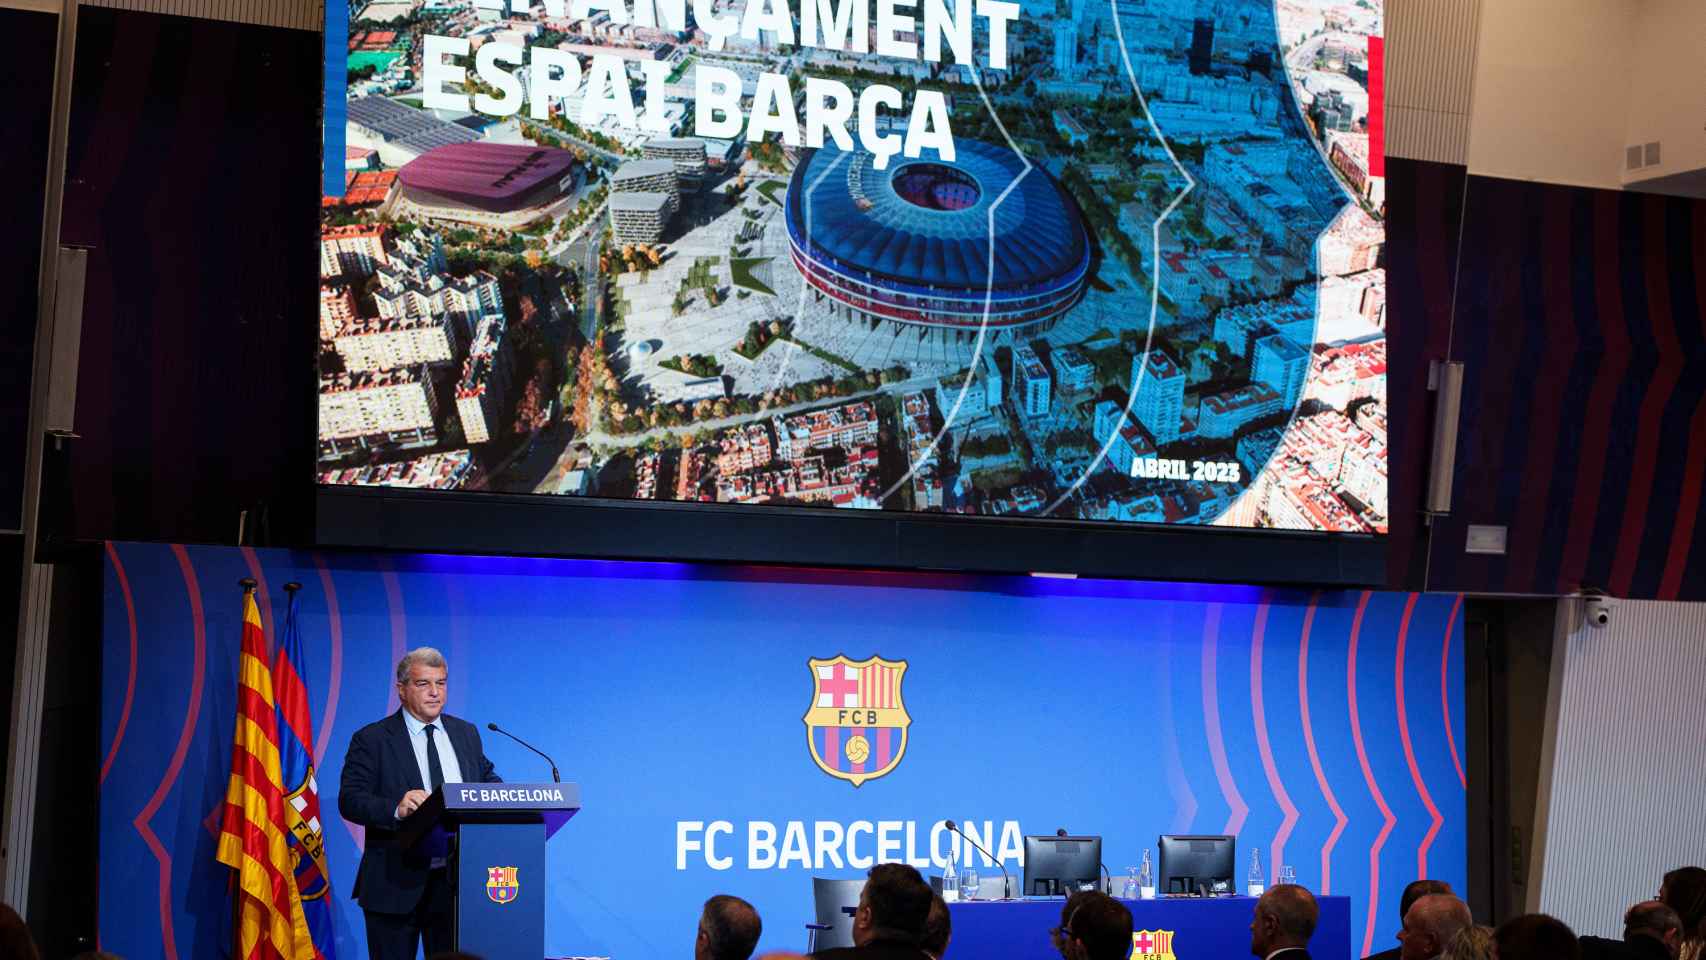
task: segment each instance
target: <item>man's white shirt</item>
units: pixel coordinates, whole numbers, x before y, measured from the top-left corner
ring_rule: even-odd
[[[420,772],[422,784],[430,791],[431,787],[427,751],[426,722],[417,718],[405,707],[403,714],[411,745]],[[454,749],[444,728],[441,715],[440,720],[434,721],[433,741],[440,760],[444,783],[461,783],[463,779]]]

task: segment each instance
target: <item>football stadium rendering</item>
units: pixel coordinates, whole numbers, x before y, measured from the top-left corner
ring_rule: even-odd
[[[793,262],[818,298],[832,300],[838,313],[900,328],[924,328],[941,337],[970,340],[987,321],[987,330],[1005,338],[1021,338],[1043,332],[1082,298],[1089,272],[1092,248],[1080,214],[1051,177],[1039,167],[1029,167],[1012,150],[962,138],[951,161],[895,162],[889,170],[876,170],[872,153],[861,150],[844,151],[830,145],[802,157],[787,188],[787,232]]]
[[[344,138],[329,153],[320,237],[321,474],[323,482],[714,503],[830,507],[1379,533],[1387,530],[1384,161],[1379,125],[1383,14],[1378,0],[1149,0],[1133,4],[1032,4],[1013,36],[1028,51],[1005,66],[913,62],[869,50],[810,48],[768,34],[724,40],[613,22],[606,11],[580,18],[468,0],[410,0],[410,22],[350,36],[345,88],[328,86],[327,117],[342,117]],[[604,85],[586,77],[509,114],[482,112],[475,83],[469,111],[429,105],[427,39],[621,59],[638,112],[588,116]],[[939,90],[949,139],[906,147],[916,129],[901,109],[878,117],[886,137],[817,135],[788,135],[752,91],[762,76],[898,91],[901,103]],[[745,136],[707,128],[685,94],[733,74]]]
[[[560,212],[557,208],[565,202],[574,178],[574,157],[568,151],[541,146],[479,142],[448,144],[431,150],[400,168],[396,213],[438,222],[514,229],[538,218]]]

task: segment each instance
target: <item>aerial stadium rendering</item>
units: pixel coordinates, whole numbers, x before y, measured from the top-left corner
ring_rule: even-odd
[[[343,143],[328,153],[321,213],[321,482],[607,497],[1382,533],[1387,529],[1385,202],[1382,134],[1383,14],[1379,0],[1123,0],[1110,4],[1026,0],[1008,38],[1016,54],[1003,68],[978,56],[925,61],[798,45],[769,33],[711,44],[702,31],[620,23],[611,11],[452,0],[384,0],[404,15],[378,28],[360,0],[328,0],[351,5],[347,86],[329,84],[326,116],[345,116]],[[750,96],[761,73],[942,95],[954,145],[890,154],[880,170],[866,140],[701,130],[690,96],[705,76],[736,74]],[[506,116],[428,107],[425,49],[429,38],[615,57],[641,111],[589,119],[590,78]],[[898,111],[880,121],[897,144],[914,128]],[[758,0],[715,0],[729,15]]]
[[[504,144],[481,141],[449,144],[432,149],[401,167],[395,214],[402,216],[415,216],[433,222],[513,229],[560,211],[574,182],[574,157],[568,151],[533,145]]]
[[[915,326],[962,341],[985,325],[1005,342],[1041,333],[1080,300],[1087,282],[1092,249],[1076,208],[1045,171],[1028,166],[1011,150],[964,138],[956,146],[955,160],[901,163],[886,171],[876,169],[874,154],[827,146],[802,159],[794,169],[784,205],[792,260],[817,297],[832,300],[842,315],[900,328]]]

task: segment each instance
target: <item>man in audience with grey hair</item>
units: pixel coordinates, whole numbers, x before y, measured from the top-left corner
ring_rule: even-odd
[[[1450,893],[1435,893],[1419,897],[1405,914],[1402,928],[1397,935],[1401,945],[1401,960],[1431,960],[1442,955],[1459,932],[1473,924],[1473,918],[1467,905],[1460,899]]]
[[[445,783],[501,781],[484,752],[476,725],[444,713],[448,692],[448,666],[438,650],[425,646],[406,653],[396,666],[397,713],[359,729],[352,737],[343,764],[337,807],[345,819],[366,827],[364,851],[352,893],[363,908],[370,960],[412,960],[423,943],[427,957],[453,948],[452,900],[444,850],[397,847],[395,838],[404,820]]]

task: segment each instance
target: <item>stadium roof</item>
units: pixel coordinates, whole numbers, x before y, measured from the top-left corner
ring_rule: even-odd
[[[1031,287],[1071,274],[1085,262],[1089,240],[1077,209],[1042,167],[1027,167],[1012,150],[960,137],[954,160],[890,158],[888,170],[875,170],[873,155],[861,150],[846,152],[828,144],[796,166],[786,197],[790,227],[810,236],[811,257],[832,263],[837,269],[878,275],[912,285],[948,286],[981,291],[991,284],[998,289]],[[895,181],[920,164],[927,164],[952,196],[939,207],[924,206],[899,194]],[[994,233],[993,277],[989,274],[991,225]]]
[[[384,97],[364,97],[348,102],[348,120],[371,131],[385,141],[396,143],[422,153],[450,144],[471,142],[480,139],[479,134],[462,126],[444,121],[426,112]]]
[[[512,209],[541,187],[560,179],[572,168],[573,156],[568,151],[530,145],[513,145],[480,141],[469,143],[454,143],[436,148],[405,165],[398,174],[405,188],[425,191],[459,200],[483,209]]]

